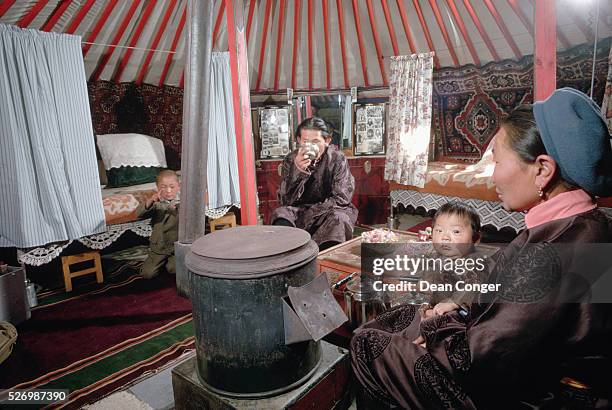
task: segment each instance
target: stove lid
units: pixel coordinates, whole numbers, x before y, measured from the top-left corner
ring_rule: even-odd
[[[241,226],[233,228],[221,230],[202,237],[195,241],[191,249],[194,254],[204,257],[231,260],[253,259],[283,254],[301,247],[307,244],[311,238],[309,233],[301,229],[283,226]]]
[[[219,231],[200,238],[192,245],[191,252],[186,256],[185,263],[189,270],[198,275],[216,278],[237,279],[251,279],[282,274],[296,269],[314,260],[318,254],[318,246],[310,237],[309,233],[300,229],[282,226],[243,226]]]

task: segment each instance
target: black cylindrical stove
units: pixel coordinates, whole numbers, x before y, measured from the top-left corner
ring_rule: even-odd
[[[295,388],[307,380],[315,372],[320,360],[320,345],[312,340],[286,345],[283,318],[282,298],[287,296],[287,288],[304,286],[315,277],[318,248],[307,232],[295,228],[280,226],[245,226],[219,231],[196,240],[186,259],[189,275],[195,330],[198,375],[205,386],[218,393],[239,398],[255,398],[276,395]]]

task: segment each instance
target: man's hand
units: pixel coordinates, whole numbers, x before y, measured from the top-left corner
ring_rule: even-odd
[[[307,169],[310,165],[312,161],[311,160],[308,156],[304,154],[304,152],[300,149],[297,153],[295,157],[294,162],[295,165],[301,172],[308,173]]]
[[[146,209],[149,209],[153,204],[154,203],[159,201],[160,200],[160,196],[159,192],[160,191],[156,192],[148,199],[147,200],[145,204]]]

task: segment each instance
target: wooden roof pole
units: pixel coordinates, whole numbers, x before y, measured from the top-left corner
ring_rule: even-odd
[[[330,56],[329,33],[329,27],[328,4],[328,0],[322,0],[322,6],[324,29],[324,38],[325,51],[326,83],[327,89],[331,89],[331,60]]]
[[[275,62],[274,85],[274,90],[277,91],[279,86],[280,64],[281,66],[280,57],[282,53],[282,48],[283,30],[285,21],[285,14],[286,4],[285,0],[280,0],[279,9],[279,15],[277,35],[276,54]]]
[[[367,70],[367,59],[363,40],[361,24],[359,12],[358,0],[353,0],[352,5],[354,14],[355,24],[357,34],[362,70],[364,80],[364,84],[367,88],[369,84]]]
[[[246,33],[247,44],[249,43],[250,33],[251,31],[252,21],[254,14],[257,1],[256,0],[252,0],[250,1],[248,18],[247,20]],[[300,0],[295,0],[298,1]]]
[[[291,86],[294,90],[296,87],[296,75],[297,61],[299,53],[299,49],[301,21],[301,0],[294,0],[294,18],[293,45],[292,68]]]
[[[397,4],[400,14],[404,30],[410,49],[411,53],[416,53],[416,49],[412,35],[410,29],[408,22],[406,10],[402,0],[397,0]]]
[[[467,30],[464,21],[455,4],[454,0],[446,0],[456,21],[460,31],[466,43],[475,65],[480,66],[481,64],[480,60]]]
[[[382,79],[384,85],[388,85],[388,81],[384,64],[384,60],[377,29],[374,13],[373,9],[372,0],[366,0],[366,3],[372,31],[376,51],[380,70]]]
[[[257,74],[256,89],[259,91],[263,72],[263,65],[267,43],[267,34],[271,11],[271,0],[267,0],[266,3],[264,23],[263,31],[263,35],[261,43],[261,49],[259,57],[259,61]]]
[[[105,48],[106,50],[98,64],[93,72],[90,77],[90,81],[97,81],[104,70],[114,51],[119,42],[120,41],[136,10],[141,1],[142,0],[134,0],[131,5],[127,13],[124,17],[117,32],[116,32],[111,41],[111,46]]]
[[[435,52],[434,53],[434,64],[436,68],[440,68],[439,58],[438,57],[428,28],[421,8],[418,0],[413,0],[413,4],[417,13],[420,23],[426,38],[427,43],[431,51]]]
[[[535,41],[534,76],[534,101],[540,101],[546,99],[556,88],[556,19],[555,0],[537,0],[535,7]]]
[[[510,32],[504,22],[501,16],[492,3],[491,0],[483,0],[487,8],[488,8],[496,23],[502,32],[507,42],[510,46],[514,53],[516,58],[519,59],[523,57],[522,53],[516,44]]]
[[[74,34],[74,33],[95,2],[97,0],[87,0],[87,1],[75,16],[68,27],[65,31],[65,33],[70,34]]]
[[[311,89],[313,88],[313,48],[312,44],[313,40],[313,0],[307,0],[308,25],[308,88]]]
[[[212,42],[213,49],[214,49],[218,36],[220,28],[221,22],[222,22],[225,10],[225,0],[222,0],[220,5],[215,23],[213,31],[213,38]]]
[[[158,84],[160,87],[164,85],[167,76],[173,59],[174,53],[177,47],[178,43],[183,31],[186,21],[186,16],[187,6],[183,10],[177,29],[175,32],[173,40],[170,49],[172,53],[168,53],[164,67],[162,72],[160,76],[160,79]]]
[[[107,4],[98,20],[97,21],[93,29],[85,40],[88,44],[83,44],[83,57],[85,57],[91,47],[92,43],[94,43],[99,33],[109,17],[118,0],[110,0]]]
[[[434,0],[429,0],[430,5],[434,13],[435,18],[442,33],[444,39],[447,46],[455,67],[459,67],[459,62],[454,48],[447,31],[441,14],[437,4]]]
[[[0,4],[0,17],[2,17],[11,7],[15,2],[17,0],[5,0],[1,3]]]
[[[62,0],[44,24],[41,29],[41,31],[45,31],[47,32],[51,31],[57,22],[61,17],[73,1],[73,0]]]
[[[343,74],[344,84],[345,88],[349,88],[348,72],[346,55],[345,32],[344,20],[344,16],[342,8],[342,0],[336,0],[337,11],[338,15],[338,20],[340,39],[341,50]]]
[[[166,28],[171,16],[175,9],[177,5],[177,0],[170,0],[170,4],[169,4],[163,17],[160,25],[157,30],[156,34],[150,48],[140,69],[136,80],[136,84],[141,84],[146,76],[148,68],[155,52],[161,40],[161,38]]]
[[[493,60],[497,61],[501,60],[487,33],[484,29],[471,4],[469,0],[463,0],[465,6],[470,16],[480,35],[484,41],[487,47],[493,58]]]
[[[395,31],[390,13],[388,4],[386,0],[382,0],[383,10],[388,29],[395,57],[399,55],[399,49]]]
[[[143,31],[149,20],[154,8],[155,8],[156,4],[155,2],[149,2],[146,6],[139,22],[138,23],[133,35],[128,44],[130,48],[126,49],[123,55],[118,62],[118,66],[111,80],[111,81],[116,82],[120,82],[123,73],[128,64],[130,59],[137,44],[141,36]]]
[[[36,17],[45,6],[49,0],[38,0],[36,4],[16,23],[21,28],[25,28],[29,26],[29,25]]]

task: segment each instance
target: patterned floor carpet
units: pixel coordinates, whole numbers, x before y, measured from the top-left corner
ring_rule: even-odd
[[[49,292],[39,295],[40,305],[32,311],[32,318],[18,327],[18,341],[11,356],[0,367],[0,389],[9,388],[27,389],[32,388],[67,389],[71,392],[67,401],[50,408],[79,408],[85,404],[94,402],[112,392],[125,387],[178,359],[184,354],[194,349],[193,327],[190,302],[176,295],[174,276],[164,275],[152,280],[146,280],[137,275],[138,263],[124,264],[116,271],[105,271],[105,283],[84,285],[76,291],[69,294],[62,292]]]

